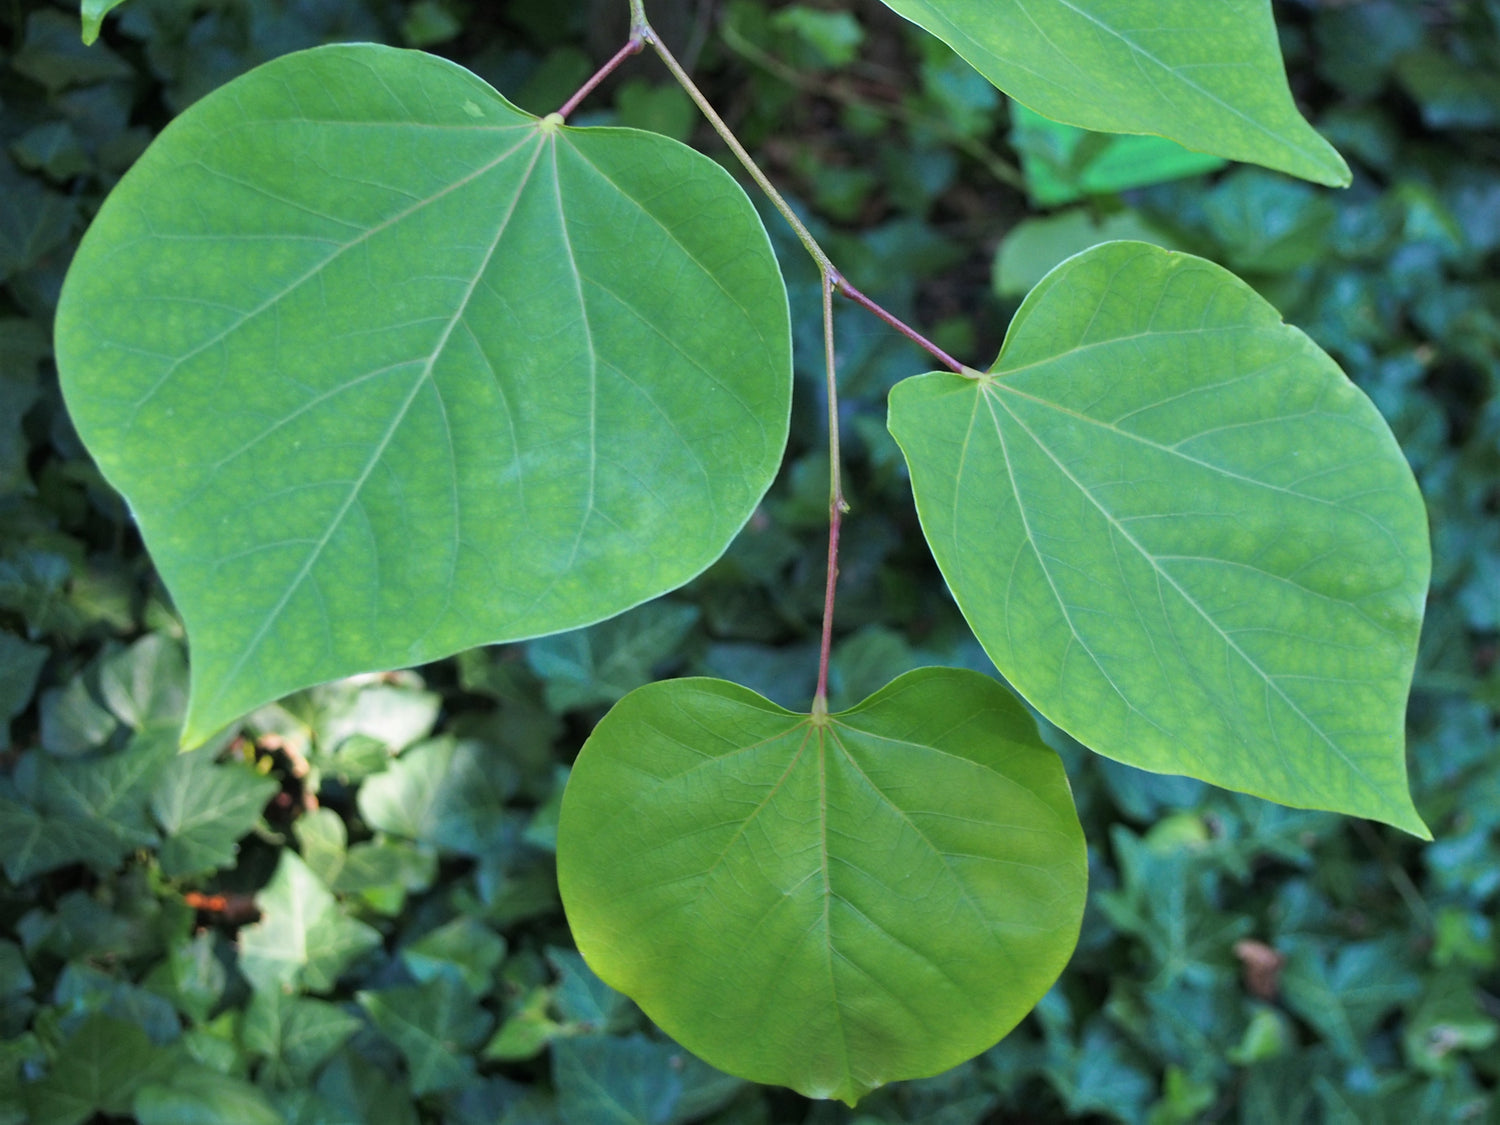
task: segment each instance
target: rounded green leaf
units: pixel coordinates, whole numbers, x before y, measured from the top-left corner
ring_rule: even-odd
[[[992,679],[960,669],[922,669],[903,676],[852,709],[822,718],[786,711],[745,688],[718,680],[688,679],[647,685],[626,696],[595,729],[576,763],[562,804],[558,843],[559,885],[577,946],[602,979],[634,998],[664,1030],[713,1065],[745,1078],[851,1102],[881,1083],[939,1073],[993,1044],[1024,1016],[1057,977],[1076,943],[1086,891],[1086,850],[1064,772],[1019,701]]]
[[[1097,131],[1163,135],[1191,149],[1260,164],[1331,186],[1348,185],[1351,175],[1341,156],[1300,116],[1289,91],[1269,0],[932,0],[883,0],[890,8],[943,40],[1001,90],[1047,118]]]
[[[1136,242],[1112,242],[1071,258],[1049,274],[1022,304],[991,374],[970,378],[936,372],[902,382],[891,394],[890,429],[906,455],[923,531],[969,624],[1006,678],[1049,719],[1107,757],[1147,769],[1187,775],[1284,803],[1372,817],[1426,837],[1407,790],[1403,720],[1430,569],[1425,510],[1407,462],[1377,410],[1322,351],[1237,278],[1207,261]]]
[[[83,242],[65,284],[58,316],[58,360],[70,411],[99,466],[128,499],[192,637],[191,742],[278,694],[346,674],[422,662],[482,643],[549,633],[602,619],[687,581],[720,555],[770,484],[785,445],[791,382],[789,321],[783,284],[762,225],[741,189],[711,160],[661,136],[614,129],[570,129],[520,112],[467,70],[422,53],[354,44],[278,58],[203,99],[167,128],[111,195]]]

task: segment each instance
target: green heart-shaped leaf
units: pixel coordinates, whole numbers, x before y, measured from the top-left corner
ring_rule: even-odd
[[[1022,304],[991,374],[969,378],[938,372],[909,379],[891,393],[890,428],[906,455],[924,533],[967,620],[1002,673],[1048,718],[1101,754],[1150,770],[1184,774],[1288,804],[1367,816],[1428,836],[1406,789],[1404,716],[1430,568],[1424,505],[1400,448],[1373,405],[1322,351],[1242,282],[1210,262],[1140,243],[1113,241],[1071,258],[1049,274]]]
[[[280,57],[203,99],[168,127],[107,200],[73,263],[58,312],[58,360],[72,417],[105,474],[127,497],[191,635],[193,667],[188,742],[281,693],[354,672],[418,663],[482,643],[543,634],[600,620],[685,582],[720,555],[768,487],[784,449],[790,401],[790,332],[784,287],[763,227],[742,190],[711,160],[661,136],[611,129],[571,129],[522,113],[463,68],[422,53],[355,44]]]
[[[923,669],[904,675],[854,708],[832,715],[795,714],[742,687],[717,680],[691,679],[652,684],[630,693],[601,721],[581,752],[563,799],[558,838],[559,885],[577,946],[602,979],[634,998],[663,1029],[713,1065],[743,1077],[851,1102],[881,1083],[938,1073],[992,1045],[1024,1016],[1060,973],[1076,942],[1086,891],[1085,847],[1065,775],[1018,700],[992,679],[963,670]]]
[[[940,38],[1002,90],[1045,117],[1096,131],[1164,135],[1191,149],[1260,164],[1328,185],[1347,186],[1351,174],[1341,157],[1300,115],[1290,95],[1269,0],[956,0],[884,0],[888,7]]]

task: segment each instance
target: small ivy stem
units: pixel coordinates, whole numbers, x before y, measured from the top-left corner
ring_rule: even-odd
[[[855,288],[838,271],[830,258],[785,199],[772,183],[661,40],[645,18],[643,0],[631,0],[632,24],[632,41],[638,38],[653,49],[710,124],[790,227],[820,270],[827,287],[853,300],[935,357],[954,372],[963,373],[963,366],[941,349]]]
[[[844,296],[858,304],[925,350],[956,373],[963,373],[964,366],[936,345],[862,293],[841,276],[836,276],[835,281],[838,291]]]
[[[629,40],[556,111],[558,117],[566,119],[581,102],[607,77],[629,57],[640,52],[644,45],[644,38],[633,31]]]
[[[827,691],[835,597],[838,569],[838,550],[843,513],[849,510],[842,489],[839,419],[833,325],[832,296],[838,284],[837,274],[825,268],[822,278],[823,327],[828,410],[830,477],[829,530],[827,566],[817,686],[812,708],[814,716],[827,713]]]

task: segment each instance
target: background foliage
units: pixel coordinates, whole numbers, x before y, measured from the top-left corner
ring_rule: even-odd
[[[50,360],[50,318],[73,245],[105,192],[171,115],[235,74],[287,50],[356,37],[426,47],[457,59],[535,112],[553,110],[625,35],[625,4],[350,0],[129,0],[84,49],[73,4],[0,3],[0,1122],[70,1125],[104,1114],[147,1122],[894,1122],[1479,1121],[1489,1113],[1500,1068],[1500,953],[1493,922],[1500,878],[1500,97],[1500,1],[1304,0],[1277,5],[1294,91],[1353,167],[1354,187],[1337,193],[1145,142],[1062,131],[1013,108],[946,49],[873,4],[824,9],[747,0],[656,4],[651,11],[745,140],[795,197],[849,279],[973,364],[988,362],[1023,291],[1052,264],[1098,237],[1148,237],[1233,267],[1337,358],[1389,418],[1418,474],[1433,518],[1435,578],[1409,719],[1415,797],[1438,842],[1133,771],[1055,740],[1064,755],[1091,846],[1092,890],[1079,953],[1039,1010],[992,1052],[936,1079],[877,1092],[853,1111],[726,1079],[667,1042],[572,953],[557,899],[551,845],[566,765],[604,707],[655,675],[703,673],[734,678],[798,708],[813,690],[826,513],[816,272],[774,217],[768,222],[792,290],[799,369],[791,451],[778,484],[726,557],[685,590],[591,629],[306,692],[260,712],[221,744],[176,756],[186,678],[180,629],[123,510],[86,459],[62,409]],[[846,308],[838,316],[850,501],[834,665],[835,710],[921,662],[987,668],[922,547],[898,451],[884,429],[885,391],[929,362],[871,319]],[[718,148],[662,73],[639,59],[583,107],[573,123],[624,122]]]

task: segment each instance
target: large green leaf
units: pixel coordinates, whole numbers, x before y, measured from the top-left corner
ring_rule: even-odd
[[[1369,816],[1427,836],[1406,789],[1404,715],[1430,567],[1424,507],[1409,468],[1377,410],[1328,357],[1243,283],[1212,263],[1140,243],[1115,241],[1076,256],[1054,270],[1021,306],[991,374],[917,376],[892,391],[889,426],[907,456],[923,530],[966,618],[1003,674],[1052,721],[1101,754],[1153,771],[1184,774],[1288,804]]]
[[[790,335],[785,293],[764,229],[745,195],[713,161],[661,136],[614,129],[572,129],[519,112],[476,76],[433,56],[368,45],[326,47],[276,59],[201,100],[168,127],[105,202],[68,274],[57,319],[58,360],[72,417],[106,475],[127,497],[191,635],[194,679],[184,740],[193,743],[250,708],[291,690],[350,673],[422,662],[478,644],[554,632],[600,620],[689,580],[722,553],[769,485],[784,448],[790,406]]]
[[[1298,113],[1287,84],[1269,0],[909,0],[884,0],[888,7],[939,37],[1006,93],[1046,117],[1094,131],[1164,135],[1190,149],[1261,164],[1325,184],[1343,186],[1351,177],[1341,157]]]
[[[737,685],[702,678],[655,683],[627,695],[600,723],[580,754],[564,798],[559,829],[558,874],[566,912],[580,951],[603,980],[634,998],[665,1031],[709,1062],[736,1075],[851,1102],[881,1083],[937,1073],[986,1048],[1010,1030],[1058,976],[1076,941],[1086,889],[1085,848],[1065,775],[1018,700],[992,679],[963,670],[924,669],[906,674],[849,711],[820,716],[792,713]]]

